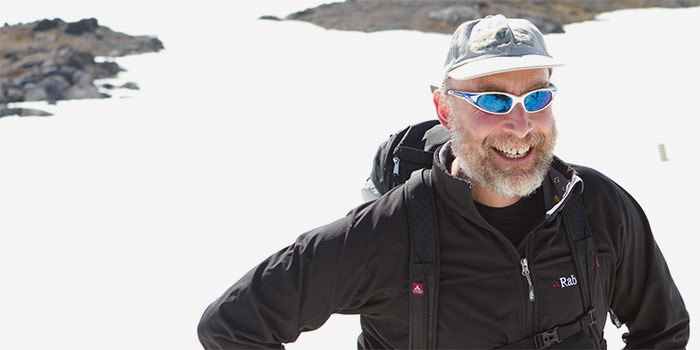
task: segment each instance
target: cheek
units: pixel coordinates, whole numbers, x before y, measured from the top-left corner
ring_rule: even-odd
[[[554,118],[550,108],[546,109],[548,110],[543,111],[533,114],[530,119],[533,126],[533,129],[540,133],[544,133],[549,132],[552,128],[554,124]]]
[[[501,127],[503,123],[503,118],[499,116],[496,116],[477,110],[470,114],[465,126],[470,132],[483,138],[487,137],[487,136],[498,132]]]

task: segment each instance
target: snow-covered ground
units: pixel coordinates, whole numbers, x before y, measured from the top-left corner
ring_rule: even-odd
[[[376,146],[395,130],[407,124],[435,117],[428,85],[438,80],[450,36],[409,31],[362,33],[327,30],[305,23],[256,20],[261,14],[283,15],[321,1],[272,1],[249,8],[224,7],[213,1],[179,3],[128,1],[115,10],[97,2],[75,1],[61,2],[16,2],[0,11],[0,24],[58,17],[71,21],[90,16],[120,32],[158,35],[167,49],[161,53],[122,58],[117,61],[128,70],[117,80],[136,81],[142,88],[107,100],[25,104],[55,113],[54,118],[0,118],[0,335],[1,349],[197,349],[196,326],[205,307],[254,265],[310,229],[336,219],[361,202],[359,190],[369,172]],[[567,161],[592,166],[613,178],[635,196],[644,208],[691,315],[698,315],[700,289],[695,281],[700,264],[694,259],[700,240],[698,175],[700,168],[698,153],[700,80],[700,8],[629,10],[601,15],[599,20],[566,26],[567,33],[546,36],[552,53],[568,63],[552,76],[560,91],[554,106],[560,133],[556,154]],[[354,348],[360,325],[357,316],[333,316],[321,330],[304,334],[289,349]],[[607,326],[610,348],[620,348],[619,331]],[[658,144],[665,144],[670,162],[660,162]]]

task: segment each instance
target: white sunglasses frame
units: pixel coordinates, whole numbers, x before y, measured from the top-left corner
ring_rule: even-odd
[[[468,92],[448,89],[447,94],[451,95],[464,100],[468,102],[476,108],[486,113],[498,115],[504,115],[509,113],[514,109],[517,104],[521,104],[523,106],[523,110],[528,113],[536,113],[545,109],[550,106],[556,96],[557,88],[552,83],[550,87],[530,91],[518,96],[503,92]],[[479,106],[476,101],[481,95],[487,95],[489,94],[496,94],[508,96],[513,101],[509,109],[504,112],[494,112],[486,110]],[[524,101],[526,97],[533,93],[539,92],[540,91],[549,91],[553,94],[550,100],[544,107],[534,111],[529,111],[525,108]]]

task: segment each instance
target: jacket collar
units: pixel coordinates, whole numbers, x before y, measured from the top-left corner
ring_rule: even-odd
[[[439,151],[435,153],[432,170],[433,174],[433,183],[437,196],[450,207],[464,217],[472,219],[481,217],[474,203],[471,184],[469,180],[453,176],[448,169],[454,159],[451,149],[451,141],[443,146]],[[543,191],[545,202],[545,218],[549,219],[562,210],[565,204],[572,195],[583,193],[583,181],[573,168],[555,156],[550,166],[548,173],[541,186]]]

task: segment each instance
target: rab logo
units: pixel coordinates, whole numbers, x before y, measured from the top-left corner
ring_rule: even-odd
[[[553,287],[560,288],[564,288],[571,287],[577,285],[577,280],[574,274],[571,274],[570,277],[560,277],[558,281],[556,280],[551,282]]]
[[[424,292],[423,283],[413,283],[412,288],[412,294],[417,295],[424,295]]]

